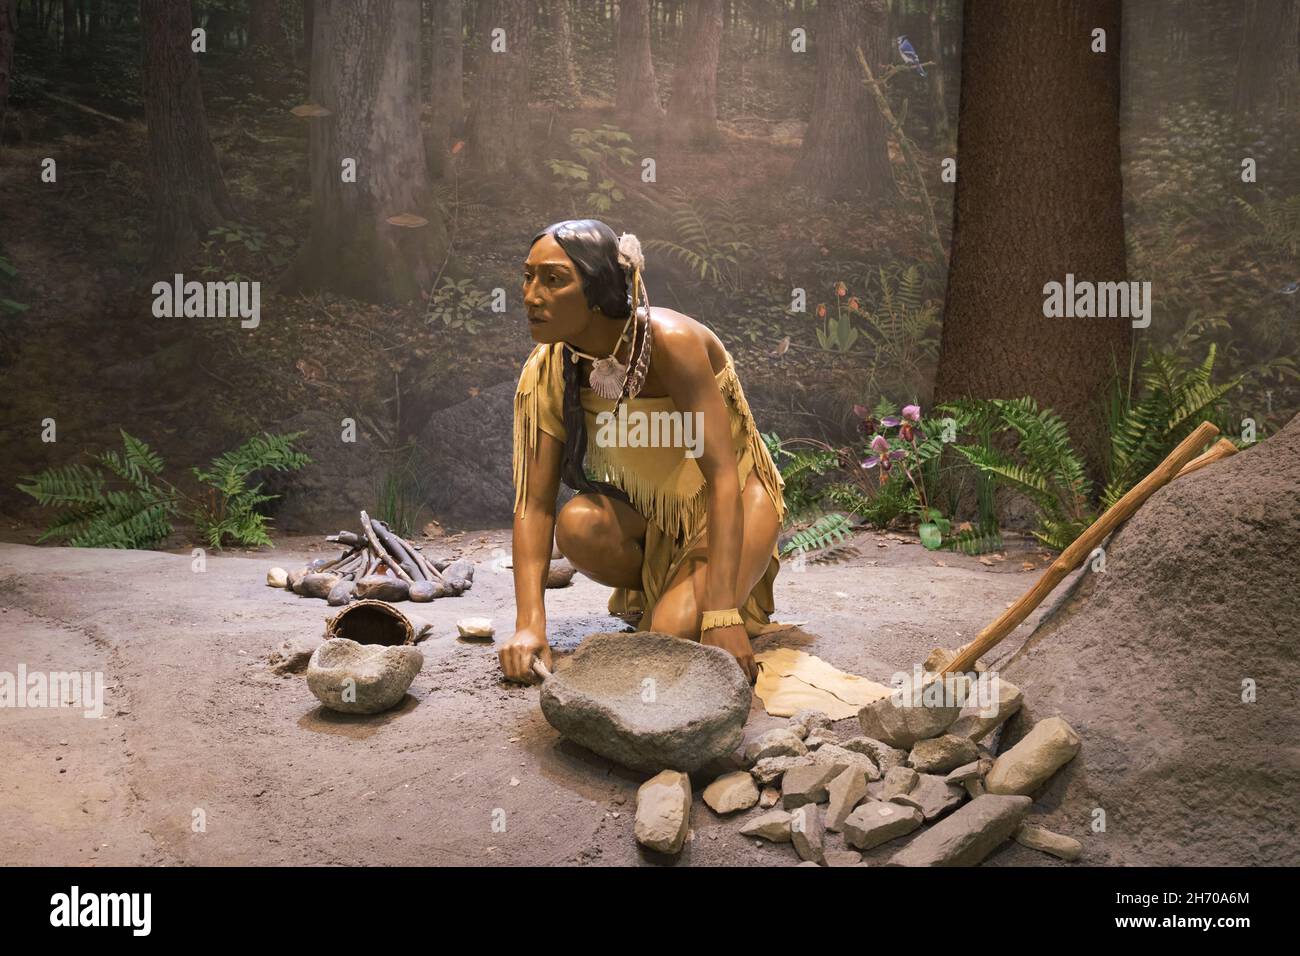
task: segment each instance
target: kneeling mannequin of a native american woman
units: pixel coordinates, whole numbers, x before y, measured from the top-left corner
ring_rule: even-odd
[[[553,545],[583,574],[613,589],[608,612],[636,621],[638,629],[662,632],[720,647],[732,653],[752,680],[757,675],[750,642],[773,612],[773,583],[780,567],[777,540],[785,513],[783,482],[753,420],[730,355],[714,332],[687,315],[650,305],[642,278],[644,259],[636,236],[616,233],[598,220],[568,220],[553,224],[534,237],[524,267],[524,298],[530,335],[537,344],[523,366],[514,401],[513,479],[515,492],[512,558],[517,614],[515,635],[498,649],[503,672],[512,680],[531,681],[534,657],[551,668],[543,592]],[[555,514],[560,479],[577,493]]]

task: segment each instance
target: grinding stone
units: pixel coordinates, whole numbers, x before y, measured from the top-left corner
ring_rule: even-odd
[[[541,690],[541,707],[546,720],[564,736],[602,756],[633,769],[654,773],[667,768],[689,773],[734,751],[741,741],[751,702],[751,686],[732,655],[725,650],[655,632],[593,634],[584,641],[566,667],[545,680]]]

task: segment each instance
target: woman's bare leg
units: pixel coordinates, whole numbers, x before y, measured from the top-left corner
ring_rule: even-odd
[[[766,572],[781,529],[775,506],[757,474],[751,470],[742,493],[743,537],[738,573],[739,592],[745,599]],[[694,640],[699,640],[703,598],[706,592],[707,554],[702,545],[708,543],[706,530],[700,549],[684,561],[655,604],[648,629]]]
[[[560,551],[579,572],[606,586],[640,589],[646,521],[637,511],[626,503],[598,493],[580,493],[563,506],[557,516],[555,532],[556,544]]]

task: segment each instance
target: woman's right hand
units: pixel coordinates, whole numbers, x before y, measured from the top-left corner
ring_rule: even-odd
[[[504,676],[510,680],[523,683],[532,683],[538,679],[532,669],[531,664],[534,657],[539,658],[548,670],[552,670],[552,660],[550,648],[544,633],[528,628],[517,629],[512,638],[500,646],[498,653]]]

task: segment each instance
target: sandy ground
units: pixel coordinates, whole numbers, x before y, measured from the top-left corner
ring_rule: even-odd
[[[473,589],[458,598],[401,606],[414,622],[434,625],[421,647],[426,660],[402,705],[383,716],[355,717],[324,712],[300,676],[274,676],[265,658],[289,636],[319,632],[333,608],[264,585],[266,568],[293,567],[321,554],[317,539],[282,540],[275,552],[211,556],[200,574],[187,554],[0,545],[0,671],[103,671],[108,701],[99,720],[69,708],[0,709],[0,865],[471,864],[794,865],[791,846],[758,845],[738,834],[743,816],[719,819],[697,797],[692,812],[693,837],[675,862],[641,850],[633,838],[635,791],[642,778],[560,739],[539,713],[538,690],[502,681],[492,643],[460,640],[453,622],[470,614],[493,617],[501,640],[514,624],[511,572],[492,570],[494,549],[509,550],[508,531],[425,545],[435,556],[467,555],[478,563]],[[954,646],[968,640],[1030,586],[1037,573],[1020,570],[1025,558],[1045,564],[1025,542],[1009,542],[1006,560],[987,567],[974,557],[925,551],[912,539],[868,533],[856,535],[842,562],[783,569],[776,583],[777,619],[806,624],[758,639],[755,646],[796,645],[843,669],[885,682],[939,645]],[[571,650],[590,632],[623,629],[622,622],[603,613],[609,590],[579,575],[571,587],[547,592],[550,638],[558,651]],[[1055,862],[1011,843],[991,863]],[[1024,642],[1043,607],[989,658],[994,665]],[[755,699],[746,737],[776,725]],[[712,778],[700,773],[696,793]]]

